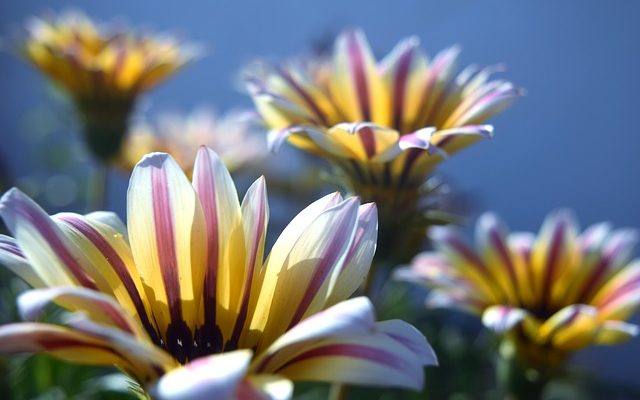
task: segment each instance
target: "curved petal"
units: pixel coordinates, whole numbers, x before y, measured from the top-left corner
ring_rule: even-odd
[[[156,364],[160,359],[153,354],[158,351],[151,347],[140,346],[136,340],[129,340],[125,347],[120,346],[108,338],[97,336],[83,331],[75,326],[71,329],[50,324],[25,322],[0,326],[0,353],[7,354],[34,353],[45,353],[67,361],[89,365],[111,366],[116,365],[134,376],[142,382],[144,382],[157,378],[169,364],[164,364],[164,360]],[[124,335],[121,331],[120,335]]]
[[[423,383],[422,365],[436,363],[424,337],[419,340],[420,335],[401,321],[386,321],[380,325],[374,323],[373,307],[367,298],[356,298],[338,304],[305,320],[286,333],[253,362],[251,370],[260,373],[274,373],[281,374],[293,380],[307,380],[385,386],[395,386],[421,390]]]
[[[252,312],[256,309],[251,306],[251,298],[258,299],[259,293],[252,292],[254,279],[259,273],[259,269],[262,265],[269,213],[267,199],[267,194],[264,177],[261,177],[249,188],[242,203],[242,214],[246,255],[246,264],[244,277],[236,267],[235,273],[242,281],[242,293],[238,293],[236,307],[232,309],[235,313],[235,318],[233,330],[230,340],[232,347],[236,347],[242,333],[250,334],[248,326],[252,318]]]
[[[504,334],[520,324],[526,319],[530,317],[529,313],[523,309],[515,307],[497,305],[495,306],[491,306],[484,310],[482,317],[483,324],[488,328],[499,334]]]
[[[562,299],[566,294],[566,280],[572,276],[578,266],[577,231],[573,215],[567,210],[561,210],[551,214],[545,219],[531,253],[531,263],[534,276],[534,283],[540,299],[540,308],[557,306],[562,304]]]
[[[89,289],[74,287],[54,287],[52,288],[34,289],[21,294],[18,298],[18,308],[23,319],[31,321],[38,319],[48,305],[55,303],[62,307],[73,311],[80,310],[88,315],[95,322],[121,330],[137,337],[147,338],[146,334],[135,320],[131,318],[125,310],[111,297]]]
[[[32,287],[37,288],[46,286],[45,282],[40,277],[35,269],[34,269],[18,246],[16,241],[12,238],[4,235],[0,235],[0,266],[2,264]]]
[[[63,234],[74,247],[77,254],[81,254],[86,262],[91,264],[84,269],[90,271],[101,291],[114,296],[122,306],[142,321],[146,329],[151,332],[155,330],[151,321],[149,305],[146,298],[143,286],[128,243],[121,231],[124,227],[119,225],[112,217],[110,221],[103,214],[100,219],[94,216],[84,217],[80,215],[71,213],[62,213],[54,216],[53,218]],[[108,225],[99,221],[106,221]],[[118,230],[111,227],[115,226]]]
[[[201,147],[196,158],[193,175],[193,185],[202,206],[206,228],[206,255],[204,291],[202,301],[205,327],[219,326],[225,330],[224,336],[229,337],[235,318],[241,293],[245,268],[245,252],[243,224],[240,204],[234,183],[228,171],[218,156],[209,148]]]
[[[390,108],[388,104],[388,94],[383,81],[377,70],[375,59],[362,31],[358,30],[346,30],[336,40],[333,64],[334,69],[329,86],[330,92],[339,109],[344,113],[345,120],[356,121],[370,121],[385,126],[389,126],[391,122]]]
[[[637,336],[640,332],[640,328],[636,325],[620,321],[605,321],[598,330],[594,342],[595,344],[609,345],[621,343]]]
[[[537,330],[537,334],[535,338],[539,343],[550,343],[556,348],[568,351],[576,350],[585,347],[593,342],[597,334],[598,328],[600,324],[597,311],[594,307],[578,304],[574,304],[563,308],[544,321]]]
[[[307,227],[296,240],[282,247],[274,247],[264,268],[271,277],[265,278],[265,285],[273,286],[273,290],[263,291],[265,287],[261,288],[255,315],[267,319],[259,348],[263,348],[272,342],[289,328],[304,318],[324,308],[334,286],[354,237],[357,225],[359,202],[358,198],[350,198],[323,212],[313,220],[309,222]]]
[[[330,296],[327,302],[327,306],[333,305],[341,301],[348,299],[360,286],[369,272],[377,244],[378,221],[377,214],[377,209],[375,203],[367,203],[359,207],[358,214],[358,220],[354,239],[348,252]]]
[[[254,317],[251,326],[251,330],[260,332],[263,330],[268,318],[268,311],[278,280],[279,269],[276,267],[270,268],[266,268],[266,264],[270,263],[275,266],[280,266],[284,265],[292,245],[302,234],[308,226],[310,221],[314,220],[324,211],[338,204],[342,199],[341,195],[337,192],[325,196],[309,205],[296,216],[292,220],[282,232],[271,249],[271,252],[266,263],[260,268],[258,276],[254,279],[252,291],[259,294],[259,296],[252,296],[251,303],[251,310],[261,310],[253,313]]]
[[[146,156],[137,164],[132,174],[128,192],[127,208],[129,235],[134,260],[139,272],[161,334],[170,349],[175,347],[190,346],[193,342],[191,335],[197,322],[205,273],[206,244],[204,215],[195,192],[184,174],[177,164],[169,155],[162,153],[153,153]],[[183,350],[188,354],[189,347]]]
[[[73,252],[70,245],[51,218],[32,200],[20,191],[14,188],[5,193],[0,200],[0,214],[24,254],[42,281],[51,286],[60,285],[82,285],[94,289],[96,285],[84,268],[88,262],[82,263],[78,260],[78,254]]]
[[[252,354],[248,349],[231,352],[199,358],[181,367],[175,369],[165,374],[151,390],[154,397],[160,400],[206,400],[214,398],[223,400],[234,399],[239,385],[247,370]]]

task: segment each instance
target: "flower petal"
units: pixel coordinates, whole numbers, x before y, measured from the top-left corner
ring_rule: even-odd
[[[82,254],[84,260],[87,260],[91,264],[84,269],[90,271],[101,291],[114,296],[129,312],[140,319],[148,332],[154,332],[155,328],[151,321],[149,305],[147,301],[137,268],[133,261],[131,250],[122,229],[126,229],[104,213],[97,219],[95,215],[87,217],[71,213],[62,213],[54,216],[54,220],[68,241],[74,245],[78,254]],[[107,221],[108,225],[99,221]]]
[[[247,377],[240,385],[236,394],[238,399],[281,400],[287,400],[291,398],[293,394],[293,384],[290,380],[278,375],[271,375],[264,374],[260,375],[252,375]]]
[[[18,299],[18,308],[23,319],[33,321],[39,318],[45,308],[53,303],[72,311],[80,310],[85,313],[93,320],[98,323],[116,328],[138,337],[147,338],[146,334],[135,320],[111,297],[89,289],[76,287],[55,287],[30,290],[20,295]]]
[[[640,332],[640,328],[636,325],[620,321],[605,321],[599,329],[594,341],[596,344],[609,345],[621,343],[637,336]]]
[[[524,321],[530,315],[527,311],[523,309],[515,307],[497,305],[486,308],[482,316],[482,321],[485,326],[498,334],[502,334],[506,333]]]
[[[256,315],[268,316],[260,348],[271,343],[285,331],[307,316],[324,308],[334,286],[342,265],[350,248],[356,231],[359,202],[358,198],[350,198],[323,212],[313,220],[309,221],[307,227],[295,241],[274,246],[270,256],[265,265],[265,274],[272,275],[263,282],[274,290],[261,288],[257,306]]]
[[[46,286],[45,282],[40,277],[35,269],[31,265],[13,238],[4,235],[0,235],[0,264],[5,266],[32,287],[36,288]]]
[[[240,350],[232,352],[225,353],[199,358],[179,368],[173,370],[163,376],[151,390],[154,397],[160,400],[177,400],[182,399],[187,400],[206,400],[214,398],[223,400],[234,399],[239,385],[245,374],[252,356],[251,351],[247,350]]]
[[[327,301],[327,305],[332,305],[349,298],[361,285],[369,272],[377,244],[378,221],[376,203],[367,203],[359,207],[358,214],[358,219],[355,236],[341,269],[335,285]]]
[[[224,330],[223,336],[230,337],[244,283],[245,265],[244,236],[241,210],[235,186],[228,171],[218,156],[210,149],[201,147],[196,158],[193,176],[193,184],[203,210],[206,228],[206,267],[203,299],[204,317],[203,326],[208,327],[218,326]],[[211,337],[207,340],[215,342]]]
[[[169,348],[183,345],[190,346],[193,340],[190,334],[197,322],[205,273],[205,258],[207,254],[204,215],[195,192],[186,177],[177,164],[169,155],[161,153],[152,153],[143,158],[134,169],[129,186],[127,210],[129,234],[133,256],[147,293],[147,297],[155,301],[151,306],[160,331]]]
[[[78,255],[73,252],[60,230],[51,219],[35,202],[18,190],[14,188],[5,193],[0,200],[0,213],[23,253],[29,261],[34,270],[45,284],[52,286],[59,285],[81,285],[95,289],[96,285],[84,268],[88,262],[83,264],[78,259]]]
[[[339,109],[344,113],[347,120],[352,121],[368,121],[384,126],[390,126],[390,109],[388,105],[388,94],[385,88],[384,83],[376,68],[375,59],[370,49],[363,32],[359,30],[346,30],[336,40],[334,56],[334,73],[329,84],[330,92]]]
[[[540,343],[549,343],[556,348],[568,351],[576,350],[587,346],[593,342],[597,334],[597,331],[600,324],[597,311],[594,307],[578,304],[576,304],[565,307],[558,311],[545,321],[538,329],[535,339]]]
[[[293,380],[306,380],[381,386],[392,386],[409,388],[418,390],[422,388],[423,382],[422,366],[426,363],[432,363],[436,360],[429,356],[428,344],[423,337],[422,349],[415,353],[415,348],[421,344],[415,339],[418,335],[401,321],[382,323],[381,327],[374,323],[373,306],[367,298],[356,298],[338,304],[303,321],[285,334],[253,362],[252,370],[259,373],[274,373],[281,374]]]

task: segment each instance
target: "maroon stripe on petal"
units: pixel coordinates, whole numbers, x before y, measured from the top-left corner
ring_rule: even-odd
[[[71,253],[67,248],[57,232],[54,230],[52,222],[38,213],[34,208],[28,206],[24,201],[14,202],[14,211],[19,214],[31,224],[48,243],[53,251],[59,258],[81,285],[90,289],[97,290],[97,286],[93,280],[86,272],[75,257]]]
[[[610,294],[609,296],[602,300],[601,304],[597,306],[601,308],[622,297],[626,295],[630,292],[640,289],[640,275],[635,278],[630,280]]]
[[[395,128],[399,131],[403,131],[402,122],[404,107],[406,85],[413,56],[413,48],[408,49],[410,50],[404,52],[399,58],[393,86],[394,124]]]
[[[561,220],[556,225],[552,234],[551,245],[546,261],[545,273],[543,279],[542,296],[541,300],[543,309],[550,301],[551,287],[557,272],[559,259],[565,233],[566,225],[565,221]]]
[[[22,258],[26,258],[18,246],[14,243],[2,238],[0,238],[0,249],[18,257]]]
[[[317,117],[317,122],[321,125],[326,125],[327,123],[326,117],[322,111],[311,96],[297,83],[288,71],[283,68],[279,68],[278,71],[282,78],[293,88],[296,93],[298,93],[305,103]]]
[[[168,189],[168,183],[166,174],[164,170],[157,168],[151,169],[152,177],[152,186],[153,210],[155,226],[156,242],[159,263],[166,294],[171,317],[174,322],[182,320],[182,313],[180,299],[181,294],[178,273],[177,257],[174,234],[174,224],[172,212],[172,206]]]
[[[142,299],[132,278],[128,271],[125,263],[117,252],[100,233],[89,224],[81,218],[69,215],[60,217],[63,221],[76,229],[90,241],[100,252],[109,263],[116,274],[124,286],[131,299],[143,325],[155,343],[159,342],[157,333],[150,321],[145,309]]]
[[[325,357],[346,357],[360,359],[384,365],[395,369],[404,370],[407,368],[406,363],[402,359],[391,353],[371,346],[352,344],[330,344],[315,348],[311,350],[304,352],[293,358],[279,368],[281,370],[295,363],[309,360],[314,358]]]
[[[358,135],[360,139],[366,154],[367,158],[371,159],[375,155],[376,151],[376,141],[374,133],[371,127],[363,127],[357,131],[357,135]]]
[[[360,107],[362,120],[367,121],[371,121],[371,114],[369,100],[369,93],[362,49],[357,39],[355,32],[350,32],[347,37],[347,49],[349,57],[351,72],[353,76],[357,98]]]
[[[209,172],[212,161],[208,151],[200,151],[197,161],[199,163],[197,167],[198,171],[207,171],[207,173],[199,173],[196,178],[197,193],[201,203],[206,224],[207,238],[206,236],[207,256],[207,261],[203,294],[205,326],[214,327],[216,323],[216,298],[219,255],[218,221],[217,208],[213,178]]]
[[[345,238],[343,234],[351,229],[351,222],[349,218],[342,218],[339,225],[335,231],[337,236],[333,237],[328,246],[323,250],[323,255],[318,262],[303,297],[298,305],[287,330],[295,325],[300,321],[315,297],[322,285],[337,262],[340,256],[340,250],[344,243]],[[355,200],[346,200],[350,202]]]
[[[504,265],[506,265],[510,280],[512,283],[513,289],[516,294],[516,297],[519,297],[519,287],[514,265],[506,245],[501,236],[495,229],[491,229],[489,236],[492,244],[496,250]]]
[[[251,291],[251,284],[254,275],[258,252],[265,222],[266,214],[264,204],[261,204],[257,219],[254,224],[255,227],[261,229],[254,229],[251,241],[251,250],[249,263],[244,284],[241,306],[231,337],[229,345],[230,346],[229,350],[237,348],[238,342],[247,317],[249,302]],[[264,194],[264,185],[260,185],[260,193],[256,195],[259,198],[263,198]]]

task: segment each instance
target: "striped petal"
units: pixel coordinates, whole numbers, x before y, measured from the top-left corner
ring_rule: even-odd
[[[531,262],[536,290],[539,294],[540,307],[544,308],[562,303],[562,299],[565,294],[566,286],[557,282],[563,282],[562,277],[572,277],[578,264],[577,234],[574,219],[570,212],[562,210],[548,216],[543,224],[537,239],[532,249]]]
[[[125,310],[111,297],[89,289],[74,287],[54,287],[48,288],[31,290],[21,294],[18,300],[18,308],[23,319],[31,321],[37,320],[47,306],[53,303],[72,311],[80,310],[97,323],[116,328],[140,338],[147,338],[146,334],[135,320],[131,318]]]
[[[377,160],[377,156],[396,144],[398,140],[399,134],[394,130],[370,123],[362,122],[360,123],[345,123],[339,124],[329,129],[326,133],[313,130],[308,130],[309,138],[315,142],[319,147],[330,154],[341,157],[351,158],[362,161],[373,160]]]
[[[487,267],[483,261],[469,245],[459,230],[449,227],[434,227],[429,230],[429,235],[432,240],[437,251],[459,270],[460,275],[465,277],[469,282],[478,288],[478,295],[486,298],[490,301],[497,303],[504,300],[504,295],[494,281]]]
[[[440,130],[433,136],[433,142],[440,149],[448,155],[452,155],[458,151],[472,144],[481,139],[489,139],[493,137],[493,125],[466,125],[464,126]]]
[[[637,309],[640,304],[640,259],[634,261],[625,268],[619,271],[609,279],[606,283],[602,285],[593,298],[593,303],[598,305],[600,315],[602,319],[627,319]]]
[[[341,196],[338,192],[328,195],[312,203],[303,210],[287,225],[278,238],[272,248],[271,253],[268,258],[268,262],[276,266],[284,263],[288,254],[291,244],[299,238],[308,226],[309,222],[314,220],[324,211],[336,205],[343,200]],[[268,269],[263,266],[253,283],[255,287],[251,290],[259,293],[258,299],[252,299],[252,307],[257,310],[254,314],[251,326],[251,330],[256,331],[262,331],[268,319],[271,299],[274,295],[279,271],[275,268]]]
[[[293,380],[307,380],[382,386],[395,386],[420,390],[423,384],[422,365],[434,365],[436,361],[425,339],[412,328],[399,321],[382,323],[381,327],[374,323],[373,307],[369,300],[361,297],[340,303],[303,321],[285,334],[252,364],[252,370],[259,373],[269,372],[281,374]]]
[[[288,243],[276,243],[265,266],[265,284],[273,287],[273,289],[262,287],[257,305],[256,315],[270,316],[263,332],[262,343],[259,348],[271,343],[284,332],[304,318],[324,308],[334,286],[355,235],[359,205],[358,198],[350,198],[324,211],[314,219],[307,222],[308,225],[298,238]]]
[[[86,217],[71,213],[61,213],[53,217],[61,231],[68,240],[91,266],[85,268],[91,271],[98,287],[101,291],[112,295],[132,314],[140,319],[147,330],[154,333],[155,329],[151,321],[149,305],[126,237],[126,228],[119,221],[117,217],[108,217],[105,212],[97,218],[95,213]]]
[[[200,358],[170,372],[164,375],[151,390],[153,397],[162,400],[198,400],[219,399],[223,400],[236,398],[236,393],[248,367],[252,355],[250,350],[239,350]]]
[[[31,265],[14,239],[4,235],[0,235],[0,265],[3,265],[23,280],[32,287],[36,288],[46,286],[45,282],[40,277],[35,269]]]
[[[192,333],[197,322],[205,273],[205,257],[207,253],[204,216],[195,192],[183,172],[171,157],[162,153],[152,153],[139,162],[133,171],[128,193],[127,210],[129,234],[134,259],[149,298],[155,302],[151,305],[160,331],[171,352],[181,358],[190,352],[190,347],[193,342]]]
[[[234,183],[228,171],[218,156],[210,149],[202,146],[196,157],[193,176],[193,185],[203,210],[206,228],[206,267],[203,299],[204,317],[203,325],[206,329],[217,325],[224,329],[223,336],[230,337],[243,286],[243,278],[246,270],[242,213]],[[214,337],[207,338],[215,344]],[[214,335],[212,331],[206,335]]]
[[[245,273],[243,277],[242,293],[238,295],[238,301],[236,312],[236,319],[230,341],[232,348],[236,348],[242,333],[250,334],[250,330],[246,329],[251,320],[259,294],[252,291],[254,278],[258,275],[263,262],[265,241],[269,214],[267,199],[267,194],[264,177],[261,177],[249,188],[242,203],[243,229],[247,255]]]
[[[384,126],[390,126],[390,110],[388,104],[388,94],[381,78],[376,69],[375,59],[361,30],[347,30],[340,35],[336,41],[334,56],[334,69],[329,86],[333,99],[348,121],[369,121]]]
[[[4,325],[0,327],[0,353],[7,354],[34,353],[45,353],[67,361],[87,365],[110,366],[116,365],[134,376],[142,382],[146,382],[155,379],[173,364],[171,359],[153,346],[138,341],[120,331],[111,330],[102,326],[96,330],[100,335],[96,335],[84,329],[87,321],[83,323],[72,324],[71,329],[49,324],[28,322]]]
[[[95,289],[96,285],[84,269],[90,262],[81,263],[78,259],[78,255],[73,252],[61,231],[51,219],[35,202],[18,190],[14,188],[5,193],[0,200],[0,215],[9,229],[23,253],[29,261],[34,270],[44,283],[51,286],[60,285],[81,285]]]
[[[427,68],[426,56],[419,50],[420,40],[416,37],[410,37],[398,43],[395,47],[379,64],[379,68],[385,80],[386,85],[390,88],[390,94],[393,116],[393,126],[403,133],[413,130],[412,124],[415,120],[419,112],[419,102],[422,88],[424,87],[427,76],[423,73]]]
[[[550,343],[553,347],[567,351],[573,351],[590,345],[596,337],[598,328],[600,324],[597,311],[594,307],[579,304],[568,306],[558,311],[545,321],[537,330],[537,334],[534,339],[541,343]]]
[[[360,287],[368,273],[376,250],[378,226],[377,209],[374,203],[369,203],[360,206],[358,212],[358,219],[355,236],[341,269],[335,285],[327,302],[327,305],[332,305],[347,299]]]

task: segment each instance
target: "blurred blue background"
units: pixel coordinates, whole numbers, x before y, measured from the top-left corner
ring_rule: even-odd
[[[640,227],[640,141],[638,104],[640,60],[640,1],[596,1],[528,2],[508,0],[451,0],[447,1],[397,0],[386,2],[356,1],[243,1],[137,2],[118,0],[103,2],[38,1],[0,2],[0,26],[6,37],[30,15],[73,6],[102,21],[124,16],[125,21],[154,30],[168,31],[205,46],[209,54],[146,96],[143,111],[174,110],[187,111],[203,103],[212,104],[221,110],[251,105],[249,98],[239,91],[238,69],[259,56],[274,59],[309,52],[312,44],[329,38],[346,26],[362,26],[378,56],[386,54],[398,40],[415,33],[430,54],[457,42],[463,45],[460,67],[471,63],[488,64],[503,62],[509,69],[502,75],[528,90],[527,95],[506,112],[490,120],[496,127],[494,140],[478,144],[447,161],[440,171],[460,189],[472,196],[474,214],[488,209],[498,212],[514,230],[537,230],[546,212],[559,207],[573,207],[583,226],[603,220],[610,220],[617,226]],[[34,107],[43,107],[52,102],[40,73],[5,51],[0,56],[0,92],[3,96],[0,111],[0,155],[11,176],[22,177],[32,161],[27,132]],[[605,377],[634,381],[640,368],[640,339],[618,347],[592,349],[579,354],[574,363],[600,372]],[[123,215],[127,178],[112,173],[109,207]]]

